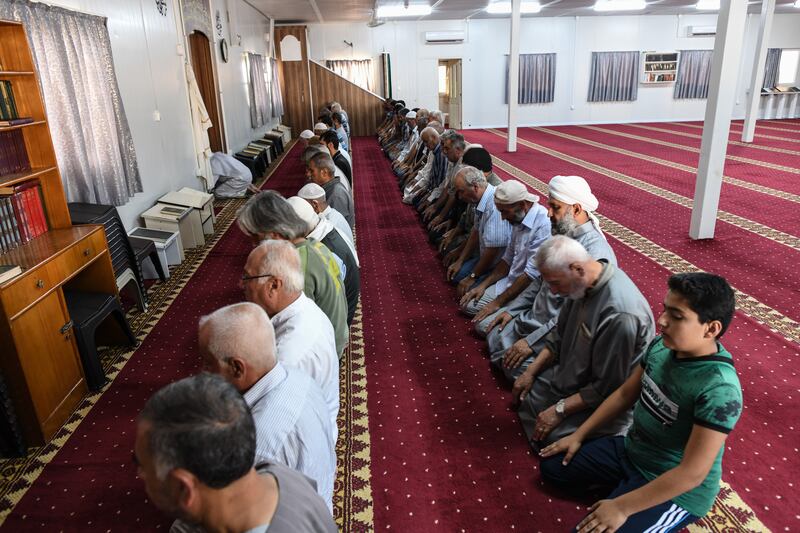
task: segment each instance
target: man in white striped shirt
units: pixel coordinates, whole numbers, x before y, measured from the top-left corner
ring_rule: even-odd
[[[253,250],[248,258],[248,264],[256,274],[270,273],[268,276],[245,281],[245,295],[247,300],[260,306],[270,317],[275,331],[276,357],[285,366],[300,369],[310,375],[319,386],[329,410],[335,443],[337,436],[337,419],[339,408],[339,363],[333,326],[325,313],[309,298],[303,294],[304,281],[300,256],[296,248],[289,241],[266,240]]]
[[[204,370],[221,375],[240,391],[251,410],[256,425],[256,462],[277,462],[299,471],[316,482],[317,491],[332,511],[333,488],[336,471],[335,440],[330,415],[321,390],[311,377],[301,370],[285,366],[276,360],[276,347],[273,327],[265,311],[254,303],[241,303],[222,308],[199,320],[199,346]]]

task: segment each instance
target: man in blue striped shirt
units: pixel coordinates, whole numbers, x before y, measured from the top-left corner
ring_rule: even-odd
[[[267,314],[259,305],[247,302],[224,307],[200,319],[198,343],[205,371],[221,375],[241,393],[251,410],[256,425],[256,464],[263,462],[277,462],[299,471],[316,482],[318,492],[332,511],[333,487],[336,473],[335,436],[329,412],[320,388],[309,375],[299,369],[286,367],[276,360],[274,329]],[[246,284],[260,275],[242,281]]]
[[[492,273],[463,297],[461,303],[461,311],[470,316],[474,316],[474,322],[481,323],[515,298],[534,281],[539,281],[541,275],[535,265],[535,256],[539,248],[551,235],[551,225],[547,210],[538,203],[538,197],[528,191],[525,185],[515,180],[509,180],[496,187],[495,202],[504,219],[509,221],[513,227],[511,240],[501,260],[495,267]],[[487,326],[490,321],[484,323],[483,328]]]
[[[512,229],[510,224],[503,219],[494,202],[495,186],[489,184],[481,171],[473,167],[464,167],[454,177],[455,192],[462,201],[476,204],[474,225],[469,237],[465,243],[457,260],[448,268],[447,275],[449,281],[458,284],[459,297],[463,296],[475,283],[483,279],[494,267],[500,259],[511,238]]]

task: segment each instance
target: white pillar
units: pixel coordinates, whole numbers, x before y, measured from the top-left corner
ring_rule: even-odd
[[[759,23],[759,30],[754,63],[752,67],[749,93],[747,102],[746,115],[741,140],[748,143],[753,142],[761,95],[760,95],[763,82],[766,56],[767,52],[767,40],[771,29],[772,19],[774,14],[775,0],[762,0],[762,8]]]
[[[521,0],[512,0],[511,26],[510,43],[509,68],[508,93],[508,129],[507,148],[508,152],[516,152],[517,146],[517,120],[519,73],[519,38],[521,14]]]
[[[731,118],[733,109],[747,8],[747,0],[722,0],[718,20],[702,139],[700,156],[689,235],[693,239],[713,238],[715,227]]]

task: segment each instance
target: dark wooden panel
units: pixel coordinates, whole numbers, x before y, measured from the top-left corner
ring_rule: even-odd
[[[210,43],[208,38],[202,32],[193,32],[189,37],[192,67],[204,103],[213,126],[208,131],[210,147],[213,152],[225,152],[223,125],[217,104],[217,96],[218,92],[214,78]]]
[[[313,128],[314,118],[312,112],[311,91],[309,85],[309,79],[307,53],[306,26],[279,26],[274,29],[280,81],[284,105],[283,123],[291,128],[293,136],[297,137],[301,131]],[[286,35],[292,35],[301,42],[302,61],[282,61],[281,42]]]
[[[383,99],[342,77],[312,60],[310,63],[313,100],[319,108],[326,102],[335,101],[339,102],[348,114],[352,136],[366,136],[374,134],[383,117]]]

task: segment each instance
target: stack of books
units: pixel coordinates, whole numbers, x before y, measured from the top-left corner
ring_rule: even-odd
[[[6,131],[0,131],[0,176],[16,173],[23,172],[30,169],[30,165],[27,153],[23,134],[20,128]]]
[[[36,180],[32,180],[13,187],[0,187],[0,253],[3,253],[23,244],[48,231],[47,219],[41,197],[40,186]]]

